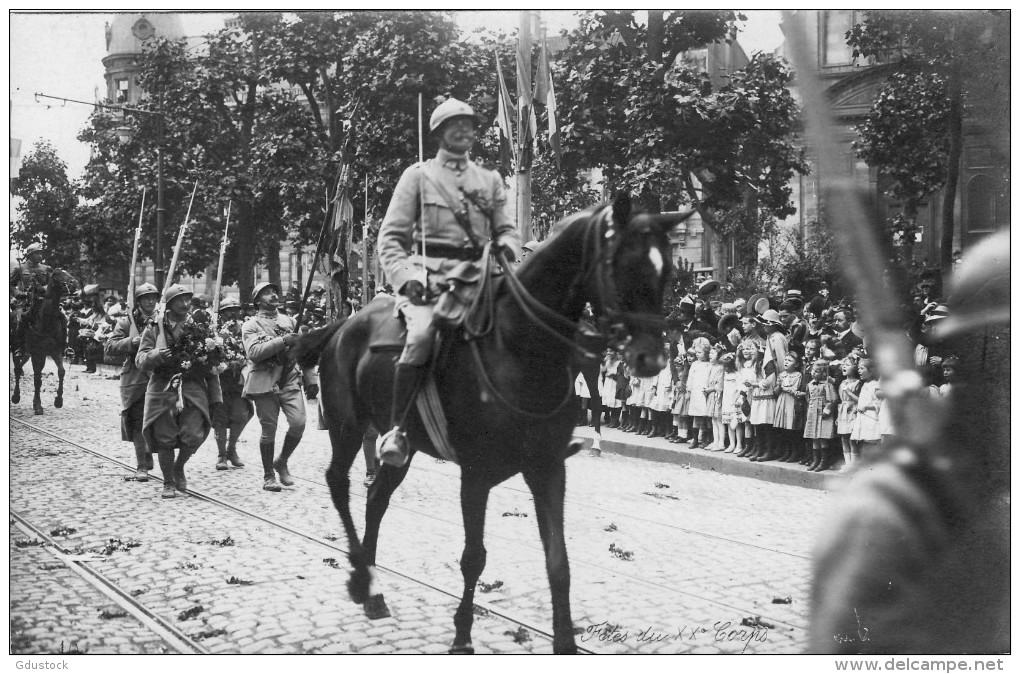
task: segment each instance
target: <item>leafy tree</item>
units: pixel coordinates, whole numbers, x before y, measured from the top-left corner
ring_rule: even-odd
[[[662,35],[662,45],[649,43],[648,31],[635,23],[632,11],[584,14],[561,58],[566,64],[564,83],[564,146],[581,155],[580,166],[603,167],[608,184],[641,196],[646,206],[657,210],[659,203],[693,203],[716,236],[716,259],[722,262],[726,239],[738,231],[745,233],[760,220],[756,214],[739,224],[721,213],[732,208],[745,215],[764,209],[777,218],[792,214],[789,182],[795,172],[807,172],[801,151],[793,142],[798,110],[787,88],[791,75],[785,64],[768,55],[756,54],[746,67],[730,74],[729,82],[715,90],[710,75],[679,57],[687,50],[733,39],[737,13],[717,11],[676,11],[663,14],[660,26],[657,13],[652,36]],[[752,194],[756,208],[743,208]],[[754,232],[754,240],[760,240],[762,232]],[[661,62],[652,57],[663,53]]]
[[[964,115],[971,115],[992,127],[992,132],[1003,132],[1009,103],[1009,12],[983,11],[896,10],[870,12],[846,34],[855,58],[862,57],[889,63],[890,74],[866,122],[859,128],[858,155],[887,173],[895,182],[889,193],[904,200],[904,216],[894,225],[905,240],[911,239],[918,201],[942,188],[942,230],[939,259],[944,275],[952,269],[952,245],[955,228],[954,208],[959,180]]]
[[[48,141],[38,141],[22,162],[19,176],[11,181],[11,192],[25,200],[17,206],[18,217],[11,232],[12,241],[23,249],[33,242],[44,241],[46,246],[46,262],[52,266],[63,268],[80,278],[83,263],[81,247],[82,233],[76,226],[75,210],[77,203],[74,187],[66,174],[67,164],[58,156],[54,147]]]

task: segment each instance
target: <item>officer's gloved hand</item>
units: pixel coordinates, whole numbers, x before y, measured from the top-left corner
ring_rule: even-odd
[[[501,253],[505,257],[508,262],[512,262],[516,261],[516,255],[512,247],[506,244],[497,243],[492,246],[493,253],[498,259]]]
[[[410,299],[412,303],[419,306],[426,303],[425,294],[425,286],[419,281],[415,280],[411,280],[406,282],[401,290],[401,294]]]

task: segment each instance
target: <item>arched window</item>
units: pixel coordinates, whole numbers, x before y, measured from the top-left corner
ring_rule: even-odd
[[[983,174],[979,174],[972,177],[967,184],[966,197],[967,229],[969,233],[991,232],[996,230],[995,195],[994,183],[990,176]]]

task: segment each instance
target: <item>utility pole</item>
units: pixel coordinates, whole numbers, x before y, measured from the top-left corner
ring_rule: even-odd
[[[523,10],[519,13],[520,21],[518,55],[518,106],[520,122],[518,126],[518,143],[533,142],[529,132],[520,133],[528,128],[529,122],[521,103],[524,96],[531,100],[531,20],[531,11]],[[531,160],[518,164],[517,181],[517,222],[522,241],[526,242],[532,240],[531,175]],[[520,157],[530,156],[521,146]],[[521,82],[522,71],[527,77],[527,81]]]

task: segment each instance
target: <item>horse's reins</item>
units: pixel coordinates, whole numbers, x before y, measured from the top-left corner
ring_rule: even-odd
[[[488,282],[492,242],[488,242],[483,250],[480,274],[483,287],[473,301],[465,318],[463,327],[481,380],[498,401],[515,413],[532,419],[548,419],[554,417],[571,401],[573,386],[569,386],[563,400],[550,412],[541,414],[527,411],[508,401],[499,391],[486,372],[478,345],[478,339],[490,334],[494,324],[495,303],[493,283]],[[504,271],[508,286],[515,301],[528,318],[542,330],[587,359],[597,359],[597,354],[592,353],[538,316],[539,312],[572,335],[577,331],[578,325],[542,303],[530,294],[517,277],[513,267],[500,251],[496,257]],[[600,266],[611,264],[613,248],[609,248],[608,256],[602,240],[600,224],[608,219],[609,207],[605,207],[598,215],[591,218],[585,232],[582,248],[582,268],[587,270],[576,274],[571,284],[570,295],[587,282]],[[643,322],[653,315],[619,311],[614,282],[604,274],[596,274],[595,302],[610,320],[621,319],[625,325],[628,320]],[[607,238],[613,243],[614,239],[607,234]]]

